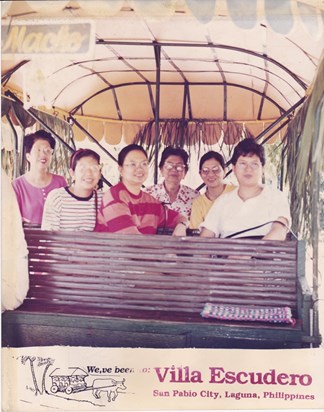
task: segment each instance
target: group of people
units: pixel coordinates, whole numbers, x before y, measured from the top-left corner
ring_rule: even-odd
[[[148,177],[149,167],[148,155],[142,146],[131,144],[119,151],[118,159],[119,183],[111,187],[104,193],[97,189],[101,176],[100,156],[94,151],[89,149],[79,149],[71,156],[69,171],[72,183],[68,185],[64,177],[49,173],[50,162],[55,148],[55,141],[49,133],[41,130],[25,137],[25,151],[29,169],[24,175],[14,180],[12,184],[17,198],[23,223],[39,225],[45,230],[79,230],[131,234],[155,234],[159,228],[172,228],[175,236],[185,236],[187,228],[199,229],[201,237],[229,237],[258,236],[263,238],[280,240],[285,239],[290,223],[289,201],[282,191],[262,185],[265,160],[264,148],[251,138],[242,140],[235,148],[231,160],[233,172],[238,182],[237,186],[229,185],[224,182],[226,167],[223,156],[215,151],[209,151],[202,156],[199,163],[199,174],[206,187],[203,194],[181,183],[189,168],[188,162],[189,157],[185,150],[169,146],[163,151],[159,165],[163,182],[144,188],[144,184]]]

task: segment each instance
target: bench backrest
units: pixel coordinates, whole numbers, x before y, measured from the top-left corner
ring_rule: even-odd
[[[264,306],[287,306],[296,309],[296,261],[297,241],[273,241],[221,239],[206,239],[194,237],[150,236],[122,235],[81,232],[49,232],[36,229],[25,229],[29,253],[30,289],[24,306],[40,310],[51,306],[61,308],[64,313],[75,312],[108,314],[113,310],[144,311],[163,311],[187,313],[199,313],[207,302],[215,303]],[[248,257],[248,259],[235,259],[235,257]]]

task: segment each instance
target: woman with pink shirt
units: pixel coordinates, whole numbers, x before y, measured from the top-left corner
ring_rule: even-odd
[[[67,183],[64,177],[51,173],[48,171],[55,146],[55,140],[50,134],[43,130],[40,130],[36,132],[25,136],[24,143],[26,158],[29,164],[29,169],[25,174],[14,180],[12,184],[16,195],[23,223],[26,224],[40,225],[42,221],[43,210],[46,198],[49,192],[56,188],[65,187]]]

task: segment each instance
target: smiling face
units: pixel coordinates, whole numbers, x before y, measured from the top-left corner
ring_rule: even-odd
[[[100,178],[101,174],[101,168],[99,164],[95,158],[91,156],[84,156],[77,161],[75,168],[76,170],[70,169],[70,174],[74,182],[73,190],[75,195],[82,197],[90,196],[92,192],[96,187]]]
[[[128,189],[132,188],[139,191],[148,176],[148,160],[146,156],[142,151],[138,150],[132,150],[124,157],[123,165],[119,166],[119,171],[122,181]]]
[[[240,186],[250,186],[248,187],[258,186],[262,184],[263,167],[259,157],[254,154],[253,155],[241,156],[238,159],[235,165],[233,165],[233,171],[235,175]]]
[[[164,178],[166,183],[169,183],[176,184],[180,185],[181,180],[185,178],[186,172],[185,165],[181,156],[171,155],[165,160],[165,161],[163,165],[160,169],[161,173]]]
[[[216,159],[212,158],[204,162],[200,171],[200,175],[203,181],[206,185],[207,187],[214,188],[218,187],[218,186],[223,184],[223,180],[225,173],[221,165]]]
[[[36,168],[40,170],[46,170],[49,166],[52,158],[53,150],[47,140],[37,139],[34,143],[29,153],[26,153],[26,158],[30,164],[30,168]]]

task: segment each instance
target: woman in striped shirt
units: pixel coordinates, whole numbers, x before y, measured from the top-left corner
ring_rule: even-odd
[[[102,193],[96,190],[101,174],[100,158],[97,153],[89,149],[78,149],[72,156],[70,160],[70,167],[69,171],[73,182],[71,186],[53,190],[48,196],[45,204],[41,229],[45,230],[76,230],[93,231],[96,224],[97,211],[101,201]]]
[[[146,152],[141,146],[132,144],[123,148],[118,156],[119,173],[122,181],[109,189],[104,195],[99,211],[96,231],[103,232],[111,232],[129,234],[156,234],[158,227],[164,226],[174,229],[173,235],[185,236],[187,223],[187,219],[176,211],[169,209],[149,194],[141,190],[143,184],[147,178],[149,164]]]

